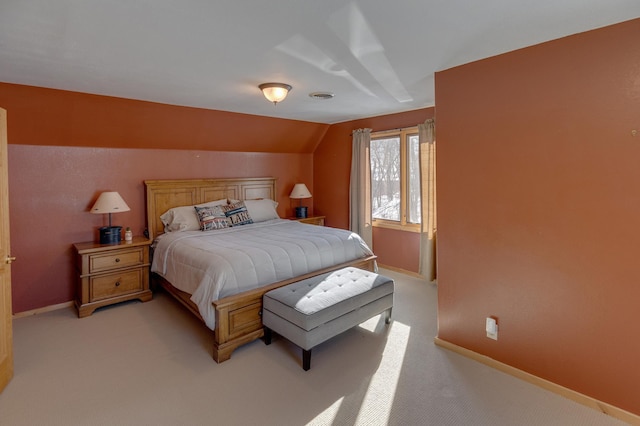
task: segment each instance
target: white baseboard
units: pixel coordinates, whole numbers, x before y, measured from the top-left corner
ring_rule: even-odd
[[[433,342],[439,346],[489,366],[545,389],[582,404],[615,418],[633,425],[640,425],[640,416],[583,394],[541,378],[483,355],[459,346],[436,337]]]

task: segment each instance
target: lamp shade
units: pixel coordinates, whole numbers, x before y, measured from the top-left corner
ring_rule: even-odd
[[[91,209],[91,213],[96,214],[101,214],[123,212],[131,210],[118,192],[112,191],[101,193]]]
[[[120,240],[122,226],[112,226],[111,219],[111,214],[114,213],[129,211],[130,208],[118,193],[114,191],[109,191],[107,192],[103,192],[98,198],[91,209],[91,213],[96,214],[109,214],[109,226],[99,228],[101,244],[118,244]]]
[[[259,87],[266,99],[275,104],[282,101],[287,97],[288,93],[292,88],[290,85],[281,83],[266,83],[259,85]]]
[[[311,198],[312,196],[308,189],[304,183],[298,183],[296,184],[295,184],[293,189],[291,193],[290,194],[290,198],[297,199]]]

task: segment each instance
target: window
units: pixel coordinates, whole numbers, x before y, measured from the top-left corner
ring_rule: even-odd
[[[417,127],[372,133],[370,156],[371,161],[372,211],[375,226],[397,227],[419,231],[421,218],[420,191],[419,140]]]

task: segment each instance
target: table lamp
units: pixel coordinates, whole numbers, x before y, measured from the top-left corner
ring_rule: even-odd
[[[100,234],[100,244],[116,244],[120,242],[122,226],[112,226],[111,214],[120,212],[129,211],[129,207],[119,194],[119,192],[111,191],[101,193],[92,208],[90,213],[97,214],[109,214],[109,226],[99,228]]]
[[[307,198],[311,198],[312,196],[308,189],[304,183],[296,183],[290,195],[290,198],[295,199],[299,199],[299,206],[295,208],[296,218],[307,218],[307,207],[301,205],[302,199]]]

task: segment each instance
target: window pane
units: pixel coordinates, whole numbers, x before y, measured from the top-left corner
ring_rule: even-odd
[[[372,207],[374,219],[382,219],[396,221],[400,221],[400,211],[401,207],[400,200],[400,137],[390,137],[392,138],[377,139],[371,140],[371,168],[372,190]]]
[[[408,156],[408,177],[407,218],[407,222],[417,224],[421,223],[421,210],[420,177],[419,150],[419,138],[417,134],[412,135],[408,135],[407,158]]]

